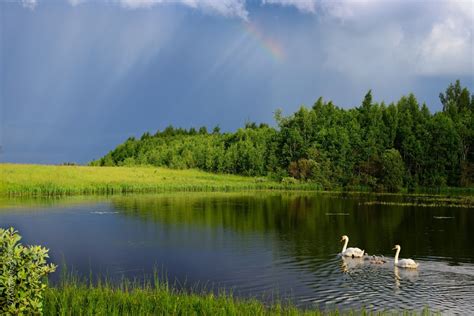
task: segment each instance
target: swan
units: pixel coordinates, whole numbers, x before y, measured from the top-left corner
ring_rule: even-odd
[[[347,247],[349,240],[348,236],[344,235],[341,238],[341,242],[344,241],[345,241],[341,254],[344,256],[349,257],[363,257],[364,255],[364,250],[360,250],[362,249],[352,247],[348,248]]]
[[[378,257],[374,255],[371,258],[370,256],[369,262],[372,264],[377,264],[382,265],[386,263],[386,261],[382,255],[382,257]]]
[[[395,245],[395,247],[391,250],[396,250],[396,253],[394,262],[395,266],[402,268],[410,268],[415,269],[417,268],[419,264],[414,261],[415,260],[409,259],[404,259],[398,260],[398,257],[401,249],[400,245]]]

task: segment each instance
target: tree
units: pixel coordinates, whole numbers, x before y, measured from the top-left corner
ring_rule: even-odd
[[[443,112],[447,114],[453,121],[456,130],[460,137],[459,148],[460,153],[459,158],[460,171],[459,184],[466,186],[474,182],[474,178],[472,170],[474,170],[474,95],[470,95],[468,88],[462,88],[460,81],[458,79],[454,85],[450,84],[444,93],[439,93],[440,100],[443,105]]]
[[[200,127],[199,132],[199,134],[206,135],[204,134],[208,134],[207,128],[205,126],[201,126],[203,127]]]
[[[312,179],[316,172],[318,167],[316,162],[314,160],[308,159],[301,159],[297,161],[295,161],[290,163],[289,168],[289,174],[293,177],[297,179],[305,180],[309,180]]]
[[[208,171],[233,173],[247,175],[277,175],[278,179],[289,173],[296,178],[319,183],[324,187],[366,185],[376,189],[395,191],[403,187],[414,188],[418,186],[468,186],[474,184],[474,96],[457,81],[440,94],[443,111],[432,114],[426,104],[421,105],[413,94],[402,96],[398,102],[387,105],[374,102],[371,89],[367,92],[359,107],[346,110],[321,97],[309,108],[302,106],[291,115],[283,116],[281,110],[275,111],[276,128],[248,121],[245,126],[233,133],[221,133],[219,126],[214,127],[212,134],[208,134],[207,127],[185,129],[169,126],[162,132],[157,131],[153,137],[147,132],[139,139],[130,138],[93,164],[98,165],[132,165],[149,164],[174,168],[197,168]]]
[[[444,94],[440,92],[439,97],[441,102],[443,106],[443,112],[448,112],[451,116],[459,112],[461,112],[467,109],[472,108],[472,101],[471,103],[472,98],[468,89],[466,88],[462,88],[461,85],[460,80],[456,80],[454,85],[451,83],[446,90]]]
[[[381,164],[381,168],[380,183],[385,190],[392,192],[398,192],[402,187],[403,183],[403,179],[405,172],[405,166],[403,162],[402,158],[398,150],[394,149],[389,149],[384,151],[382,155]]]

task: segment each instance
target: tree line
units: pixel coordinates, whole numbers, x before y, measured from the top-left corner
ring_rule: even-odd
[[[403,188],[414,191],[417,187],[470,186],[474,183],[474,97],[458,80],[439,95],[443,109],[431,114],[425,103],[421,105],[413,94],[401,97],[398,102],[389,104],[373,102],[371,90],[365,96],[360,106],[352,109],[344,109],[320,97],[311,108],[302,106],[293,115],[285,116],[278,110],[275,115],[277,129],[265,124],[248,123],[233,133],[221,133],[219,126],[208,132],[207,127],[184,129],[170,126],[154,134],[144,133],[140,139],[130,138],[99,160],[93,161],[92,165],[113,166],[153,165],[181,169],[196,168],[212,172],[268,177],[275,180],[287,179],[314,182],[326,189],[341,188],[368,187],[377,191],[398,191]]]

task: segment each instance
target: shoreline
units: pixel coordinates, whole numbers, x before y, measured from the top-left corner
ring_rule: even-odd
[[[346,310],[340,310],[336,308],[323,310],[297,307],[289,300],[280,301],[278,298],[266,303],[254,297],[246,298],[237,297],[230,292],[223,289],[215,293],[211,291],[178,290],[167,282],[161,282],[155,277],[141,284],[124,280],[118,285],[112,285],[106,281],[93,285],[69,278],[61,281],[59,285],[47,287],[44,295],[43,310],[44,315],[56,315],[60,314],[87,315],[93,314],[110,315],[126,314],[135,315],[235,315],[318,315],[392,315],[396,314],[411,315],[431,315],[439,313],[431,311],[426,307],[420,310],[370,310],[363,307]]]
[[[469,205],[473,203],[474,187],[460,188],[422,188],[419,193],[397,192],[375,192],[363,187],[343,188],[337,188],[330,190],[324,190],[319,184],[310,182],[290,183],[277,182],[261,177],[252,177],[224,174],[215,174],[193,169],[181,170],[151,167],[106,167],[84,166],[67,166],[0,163],[0,197],[5,198],[40,197],[89,196],[100,196],[184,192],[255,192],[259,191],[278,192],[311,192],[321,194],[343,194],[384,196],[429,197],[448,197],[452,196],[467,200]]]

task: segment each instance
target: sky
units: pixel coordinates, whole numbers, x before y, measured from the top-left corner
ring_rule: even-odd
[[[164,129],[169,124],[186,128],[206,126],[210,129],[217,125],[224,131],[233,131],[250,121],[274,124],[274,111],[278,109],[288,116],[302,105],[310,106],[321,96],[344,108],[358,107],[367,91],[372,88],[375,101],[396,102],[401,96],[412,92],[434,112],[442,109],[437,95],[457,79],[474,93],[474,1],[440,0],[356,0],[174,0],[93,0],[0,0],[0,162],[56,164],[66,162],[84,163],[99,158],[129,137]]]

